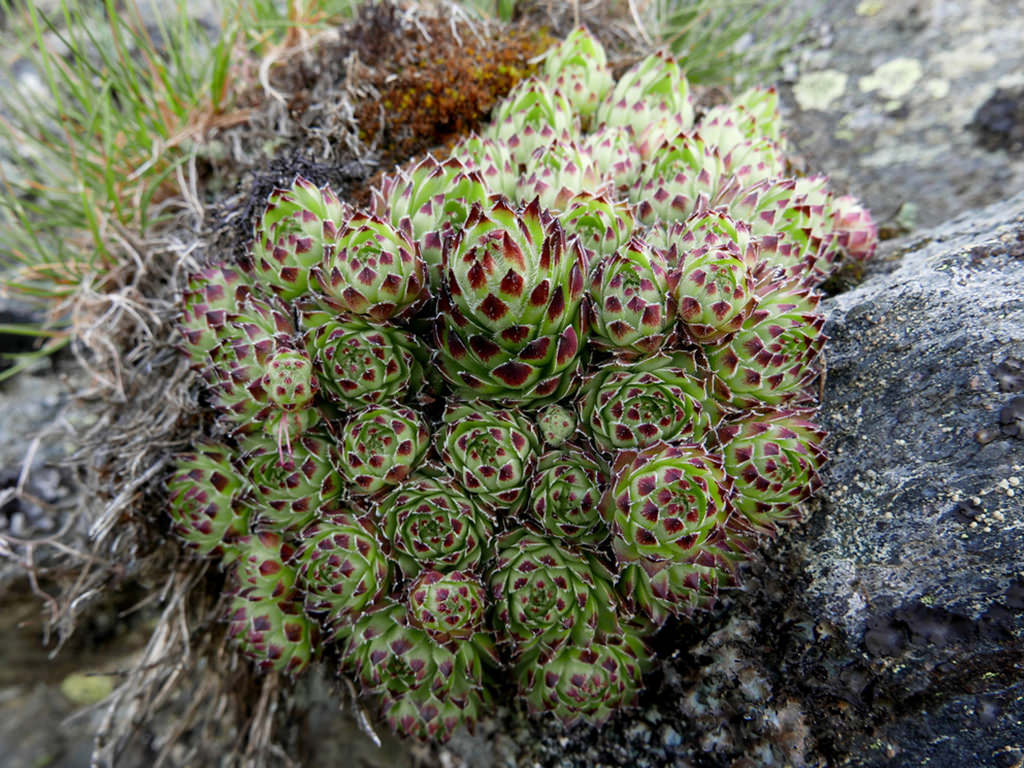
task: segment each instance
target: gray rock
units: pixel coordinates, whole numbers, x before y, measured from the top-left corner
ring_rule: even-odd
[[[894,229],[905,225],[934,226],[967,210],[998,202],[1024,189],[1024,155],[1014,151],[1013,132],[1001,130],[991,121],[1001,113],[992,100],[1000,89],[1010,93],[1024,84],[1024,17],[1015,3],[1004,0],[963,0],[955,3],[912,0],[799,0],[787,5],[786,19],[805,11],[813,13],[805,41],[787,67],[787,81],[782,89],[789,135],[810,170],[829,173],[835,188],[862,197],[877,219]],[[964,130],[973,123],[982,133]]]
[[[582,727],[566,732],[554,723],[510,715],[502,727],[513,741],[465,740],[452,749],[464,755],[493,754],[491,765],[600,766],[923,765],[1011,766],[1018,760],[1024,701],[1024,441],[1000,427],[999,412],[1014,398],[1016,361],[1024,358],[1024,194],[925,233],[882,261],[858,288],[828,300],[829,373],[821,419],[831,433],[831,461],[821,507],[808,524],[786,535],[749,569],[746,590],[729,595],[716,613],[667,628],[655,641],[666,661],[652,676],[639,708],[598,729]]]

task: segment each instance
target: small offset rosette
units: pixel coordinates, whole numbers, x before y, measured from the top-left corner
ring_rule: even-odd
[[[619,450],[642,449],[660,442],[701,442],[719,418],[719,411],[709,390],[707,380],[700,375],[700,368],[696,355],[689,352],[675,352],[628,363],[613,361],[597,369],[582,387],[581,424],[598,447],[609,453]]]
[[[561,45],[548,52],[543,64],[543,73],[549,85],[556,89],[565,96],[575,113],[581,117],[585,127],[601,101],[613,87],[614,81],[603,45],[581,25],[570,32]]]
[[[587,253],[587,262],[591,266],[604,257],[609,256],[630,241],[636,228],[636,222],[630,205],[624,200],[619,200],[607,195],[595,195],[582,191],[570,199],[566,208],[557,216],[565,231],[567,237],[577,236]]]
[[[781,524],[792,524],[801,521],[804,502],[821,486],[821,480],[818,473],[827,458],[822,445],[827,434],[809,419],[814,411],[783,409],[750,413],[739,420],[722,424],[717,432],[727,472],[733,479],[736,494],[733,500],[735,506],[747,518],[757,531],[775,537]]]
[[[178,327],[182,340],[180,348],[190,357],[192,369],[201,371],[209,366],[211,353],[229,334],[228,318],[237,312],[252,290],[247,276],[238,269],[223,265],[204,269],[189,276],[181,297],[182,313],[179,318]]]
[[[429,474],[421,472],[411,476],[379,502],[378,513],[386,538],[392,544],[392,553],[405,575],[412,578],[423,569],[445,571],[473,568],[485,558],[493,532],[493,524],[490,518],[450,475],[438,473]]]
[[[716,150],[697,135],[682,133],[661,146],[644,166],[639,179],[629,191],[629,198],[636,206],[637,220],[650,226],[660,220],[668,222],[687,219],[699,207],[714,199],[719,190],[723,172],[722,161]]]
[[[496,409],[476,402],[464,405],[450,404],[444,414],[442,427],[437,436],[437,449],[446,467],[455,475],[466,490],[484,504],[505,514],[514,512],[526,501],[540,449],[539,441],[534,427],[526,417],[511,409]]]
[[[527,165],[533,152],[556,141],[579,133],[579,126],[570,104],[561,93],[540,80],[528,79],[519,83],[495,109],[490,125],[482,130],[483,136],[507,147],[514,166]]]
[[[530,515],[546,532],[572,544],[593,546],[607,538],[607,532],[600,514],[600,501],[607,479],[607,471],[600,460],[578,449],[548,451],[540,458],[531,498]]]
[[[409,622],[424,631],[441,646],[457,646],[458,642],[468,640],[478,633],[485,631],[485,616],[488,604],[486,589],[476,574],[471,570],[452,571],[445,573],[433,570],[422,572],[408,587]]]
[[[429,447],[429,431],[423,417],[411,408],[400,406],[373,406],[351,415],[339,433],[339,470],[347,482],[349,490],[354,495],[369,496],[383,492],[399,483],[412,473]]]
[[[322,264],[311,271],[318,290],[317,298],[323,305],[335,311],[364,317],[377,323],[407,317],[415,313],[429,296],[425,266],[417,244],[406,226],[396,227],[381,218],[360,212],[352,215],[345,226],[330,244]]]
[[[308,619],[303,610],[301,593],[291,591],[280,598],[274,599],[242,593],[233,597],[228,608],[228,636],[233,639],[237,648],[263,671],[276,671],[294,678],[304,671],[318,651],[318,632],[316,624]]]
[[[514,658],[537,647],[554,649],[566,644],[583,647],[596,639],[620,635],[620,630],[616,611],[618,605],[612,585],[612,575],[596,556],[585,550],[573,550],[559,544],[555,538],[544,536],[525,527],[499,537],[497,561],[490,577],[490,590],[496,615],[499,641],[511,644]]]
[[[344,633],[355,618],[377,605],[389,594],[392,585],[391,564],[379,530],[370,516],[347,509],[334,507],[322,510],[319,518],[302,530],[294,559],[297,568],[298,582],[303,587],[305,606],[310,615],[321,615],[324,626],[331,629],[333,634]]]
[[[620,77],[614,88],[597,107],[593,120],[594,125],[620,126],[629,128],[635,137],[639,137],[648,127],[668,118],[676,118],[684,130],[692,126],[694,114],[689,86],[677,60],[664,50],[658,50],[635,65]]]
[[[609,351],[623,356],[634,357],[652,354],[673,340],[677,306],[676,291],[679,274],[668,261],[663,252],[650,246],[642,239],[636,237],[610,257],[598,261],[590,280],[590,326],[592,343]]]
[[[612,191],[612,186],[603,176],[589,153],[581,149],[577,142],[565,140],[555,142],[535,150],[530,157],[517,185],[516,199],[525,203],[537,198],[542,208],[558,212],[566,210],[571,200],[579,193],[587,193],[598,196]]]

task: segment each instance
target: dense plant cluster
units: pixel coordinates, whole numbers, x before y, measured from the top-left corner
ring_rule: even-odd
[[[579,28],[543,62],[543,74],[517,85],[480,135],[469,135],[444,161],[431,158],[385,177],[365,211],[302,179],[270,196],[245,263],[215,265],[193,276],[183,298],[182,345],[205,380],[222,436],[180,457],[169,487],[173,528],[199,555],[221,558],[231,586],[230,632],[241,650],[263,668],[298,674],[328,645],[396,731],[439,740],[479,717],[499,686],[514,686],[532,711],[598,722],[634,700],[652,658],[644,640],[667,620],[708,607],[755,546],[801,516],[801,503],[818,487],[824,434],[812,421],[824,339],[816,289],[845,258],[866,259],[874,249],[875,227],[855,200],[830,194],[823,177],[788,179],[775,90],[754,89],[698,117],[678,62],[663,52],[647,57],[614,82],[600,44]]]

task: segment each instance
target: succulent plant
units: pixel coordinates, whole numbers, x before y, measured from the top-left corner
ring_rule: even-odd
[[[338,438],[340,455],[339,468],[349,486],[350,493],[357,495],[372,495],[398,484],[414,470],[428,446],[429,431],[422,418],[414,410],[404,407],[374,406],[353,414],[342,429]]]
[[[679,276],[662,251],[653,248],[635,236],[628,244],[597,264],[591,275],[590,294],[593,300],[590,306],[591,343],[621,355],[637,356],[656,353],[664,344],[673,342],[677,302],[675,292]]]
[[[340,201],[329,187],[318,188],[309,180],[299,176],[289,189],[276,189],[270,195],[263,217],[257,226],[247,265],[255,282],[267,286],[283,300],[293,300],[303,295],[309,288],[310,270],[322,263],[327,245],[332,242],[350,215],[350,209]]]
[[[518,656],[538,647],[554,649],[568,643],[575,646],[586,645],[594,640],[620,634],[611,574],[596,556],[584,550],[573,551],[544,536],[523,528],[499,537],[497,560],[490,581],[491,596],[494,602],[500,642],[511,643],[513,656]]]
[[[322,394],[340,409],[351,410],[392,400],[414,397],[420,392],[426,379],[424,365],[429,358],[429,353],[417,337],[400,328],[370,323],[360,318],[339,319],[324,311],[308,311],[302,315],[302,326],[308,329],[304,336],[305,346],[314,364]]]
[[[547,533],[569,543],[595,545],[608,536],[600,514],[599,506],[607,473],[600,460],[580,451],[556,451],[546,453],[540,457],[532,496],[531,515]]]
[[[232,464],[234,455],[227,447],[211,443],[197,445],[192,453],[178,455],[174,474],[167,484],[172,531],[183,539],[200,556],[223,554],[225,544],[248,532],[248,513],[238,502],[246,485]]]
[[[517,668],[520,692],[532,713],[550,712],[568,727],[584,719],[595,726],[605,723],[615,711],[633,705],[642,684],[642,676],[649,664],[649,652],[639,638],[627,634],[620,643],[595,641],[585,646],[565,645],[555,651],[537,649],[522,661]]]
[[[494,410],[475,403],[446,409],[443,419],[444,427],[438,435],[438,450],[445,464],[458,478],[462,486],[482,502],[495,508],[515,510],[525,501],[540,447],[533,425],[523,416],[511,410]]]
[[[740,420],[720,425],[717,435],[722,448],[726,471],[733,480],[736,493],[733,504],[757,530],[775,536],[780,522],[799,522],[803,503],[821,484],[818,472],[826,459],[822,444],[826,434],[810,420],[808,411],[790,410],[776,410],[753,413]]]
[[[445,246],[446,277],[443,281],[435,330],[441,369],[461,397],[509,398],[521,402],[553,401],[566,393],[576,372],[583,339],[581,309],[586,263],[577,241],[567,241],[560,223],[542,211],[535,199],[519,213],[500,199],[486,210],[476,205],[465,225]]]
[[[420,254],[418,242],[413,240],[408,225],[396,228],[382,218],[355,212],[333,240],[322,264],[311,271],[320,291],[318,297],[323,304],[336,311],[366,317],[377,322],[411,315],[426,300],[428,290],[425,265]]]
[[[493,530],[493,523],[489,516],[453,478],[447,475],[418,473],[413,475],[387,495],[379,505],[385,537],[392,545],[394,555],[403,572],[414,577],[422,568],[446,571],[473,567],[486,557]]]
[[[600,102],[613,87],[614,80],[602,46],[584,27],[576,27],[558,47],[552,49],[545,58],[543,70],[550,85],[564,95],[575,113],[588,122]]]
[[[487,713],[495,686],[514,684],[531,712],[598,724],[634,701],[653,658],[645,639],[672,617],[693,619],[739,580],[753,547],[801,519],[807,498],[820,486],[824,433],[812,422],[824,338],[816,288],[845,261],[869,258],[878,239],[871,216],[853,197],[834,195],[821,175],[790,179],[776,90],[755,88],[703,113],[699,125],[680,63],[662,51],[641,60],[613,84],[602,45],[581,27],[543,60],[541,77],[522,81],[494,108],[489,126],[456,141],[450,157],[428,157],[388,174],[372,193],[371,209],[357,209],[303,179],[272,194],[244,259],[205,267],[187,279],[179,321],[180,346],[217,418],[198,420],[211,434],[178,458],[167,480],[171,529],[196,554],[218,559],[227,572],[228,636],[261,668],[296,675],[319,658],[336,659],[394,730],[413,738],[442,741]]]
[[[609,452],[627,449],[642,449],[660,442],[701,442],[717,420],[719,413],[708,387],[708,381],[699,374],[700,366],[694,353],[678,352],[671,355],[659,355],[637,362],[615,361],[598,368],[584,384],[580,403],[581,423],[598,446]]]
[[[344,509],[322,510],[319,517],[301,532],[300,543],[294,555],[299,583],[302,587],[305,606],[310,614],[323,615],[325,624],[337,630],[347,628],[348,623],[373,606],[382,602],[392,587],[392,567],[381,534],[371,516]]]

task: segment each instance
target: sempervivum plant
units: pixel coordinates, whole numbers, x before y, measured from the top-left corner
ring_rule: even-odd
[[[833,196],[824,177],[790,178],[775,89],[752,89],[719,106],[695,105],[680,63],[664,52],[645,57],[614,83],[602,45],[581,27],[544,59],[541,76],[523,82],[495,107],[490,124],[458,141],[450,157],[429,156],[384,176],[365,211],[302,179],[271,195],[244,260],[208,265],[190,276],[182,296],[179,343],[213,412],[208,437],[179,457],[167,481],[169,529],[194,556],[217,559],[228,573],[225,622],[238,650],[259,668],[295,675],[319,659],[335,659],[392,729],[414,738],[442,741],[489,713],[494,692],[516,690],[524,710],[598,724],[635,701],[652,658],[648,637],[668,624],[694,620],[740,578],[753,549],[806,516],[825,458],[823,431],[813,423],[825,339],[817,287],[847,260],[862,261],[878,240],[870,215],[852,196]]]

